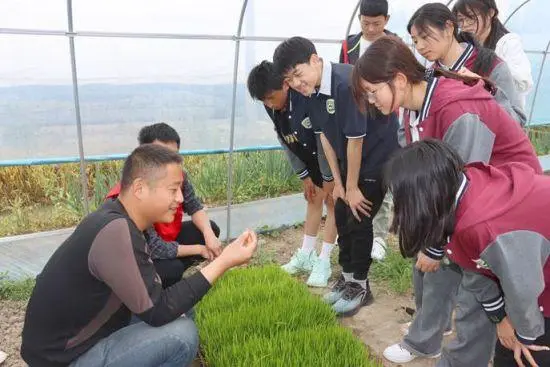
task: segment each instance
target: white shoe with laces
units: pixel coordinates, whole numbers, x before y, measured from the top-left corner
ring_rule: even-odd
[[[394,363],[406,363],[410,362],[419,357],[419,356],[413,354],[406,349],[399,343],[388,347],[384,350],[383,355],[386,359]],[[438,354],[428,357],[429,358],[439,358],[442,353],[436,353]]]

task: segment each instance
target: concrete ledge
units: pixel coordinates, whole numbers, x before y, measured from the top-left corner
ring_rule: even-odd
[[[539,160],[544,172],[546,173],[550,172],[550,155],[545,155],[543,156],[538,156]]]
[[[31,276],[36,276],[42,269],[55,250],[73,231],[75,227],[64,229],[0,238],[0,273],[7,272],[10,278],[19,279]],[[305,218],[306,205],[302,194],[296,194],[270,199],[260,200],[232,206],[231,213],[231,230],[230,237],[233,238],[247,228],[257,229],[278,228],[303,222]],[[227,207],[217,207],[207,209],[210,218],[219,225],[221,232],[221,238],[225,239],[227,235]]]

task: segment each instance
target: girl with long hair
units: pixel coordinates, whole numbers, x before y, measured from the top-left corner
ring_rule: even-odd
[[[525,103],[527,95],[533,85],[533,82],[530,62],[523,48],[521,38],[518,34],[511,32],[503,25],[498,16],[499,12],[495,0],[458,0],[453,7],[453,11],[462,30],[474,34],[478,41],[485,47],[489,49],[494,50],[497,55],[508,64],[514,80],[515,86],[520,96],[522,104],[522,108],[525,109]]]

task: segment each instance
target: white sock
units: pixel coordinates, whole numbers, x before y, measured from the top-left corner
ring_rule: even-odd
[[[352,281],[353,277],[353,273],[348,273],[342,272],[342,274],[346,282]]]
[[[363,289],[366,289],[366,285],[367,281],[366,279],[362,280],[358,280],[352,277],[352,279],[350,281],[361,285]]]
[[[333,244],[326,242],[323,241],[322,249],[319,258],[321,259],[325,259],[330,260],[331,253],[334,247],[334,244]]]
[[[317,237],[315,236],[304,235],[303,242],[301,249],[303,251],[307,254],[310,254],[315,248]]]

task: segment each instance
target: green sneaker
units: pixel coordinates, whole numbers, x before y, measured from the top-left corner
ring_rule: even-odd
[[[316,263],[314,264],[313,269],[307,281],[307,285],[313,287],[327,287],[328,283],[328,279],[330,278],[331,272],[331,265],[329,259],[324,259],[318,258]]]
[[[282,265],[282,269],[286,272],[291,275],[295,274],[301,271],[308,272],[312,271],[314,265],[317,261],[317,255],[314,250],[307,254],[302,249],[298,249],[292,257],[289,263]]]
[[[346,283],[345,279],[343,275],[340,275],[338,279],[333,285],[331,291],[323,296],[323,298],[324,302],[330,305],[332,305],[336,303],[343,295],[345,288]]]

